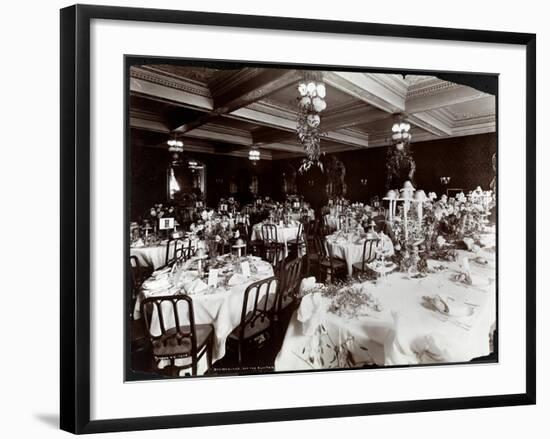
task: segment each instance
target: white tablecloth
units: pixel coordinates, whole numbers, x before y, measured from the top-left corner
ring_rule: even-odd
[[[166,259],[166,243],[157,246],[141,247],[130,247],[130,256],[136,256],[141,266],[150,267],[157,269],[165,265]],[[183,245],[186,246],[189,244],[187,239],[183,240]],[[173,255],[174,247],[172,247],[170,256],[172,259]],[[198,240],[193,240],[192,246],[195,246],[197,241]]]
[[[304,213],[300,212],[294,212],[290,214],[291,219],[295,221],[300,221],[301,219],[304,215]],[[311,221],[315,219],[315,217],[314,210],[310,209],[309,209],[307,213],[307,216]]]
[[[363,248],[365,240],[366,239],[357,237],[349,239],[342,237],[343,235],[337,233],[337,234],[326,236],[326,245],[330,247],[333,257],[339,258],[345,260],[349,277],[353,274],[353,264],[361,262],[363,255]],[[381,245],[383,239],[386,244],[393,246],[390,241],[386,242],[390,239],[382,233],[379,235],[381,240],[379,245]],[[370,256],[368,252],[365,256],[368,260]],[[369,246],[367,246],[367,253],[369,250]],[[393,249],[390,254],[393,255]],[[375,248],[373,244],[373,252]]]
[[[296,239],[298,234],[299,224],[289,226],[283,226],[277,225],[277,241],[280,243],[284,243],[284,257],[288,256],[288,247],[287,245],[288,241]],[[254,225],[252,231],[251,236],[251,240],[262,240],[262,223],[257,223],[259,224]]]
[[[449,268],[421,279],[410,279],[402,273],[391,273],[385,281],[363,283],[366,291],[378,299],[382,305],[382,312],[371,311],[370,315],[350,318],[326,311],[325,297],[317,294],[305,296],[299,309],[292,317],[281,349],[275,361],[275,371],[285,371],[337,367],[346,367],[331,362],[334,353],[326,348],[322,359],[313,357],[313,364],[309,359],[316,346],[330,339],[336,343],[346,343],[356,365],[371,363],[382,365],[399,365],[440,362],[464,362],[490,353],[490,335],[496,321],[495,255],[483,250],[479,253],[490,262],[486,266],[470,261],[474,285],[467,285],[453,280],[452,275],[456,273],[459,266],[458,262],[429,261],[430,266],[444,264]],[[430,309],[424,305],[423,296],[432,296],[437,294],[460,307],[470,307],[474,310],[472,316],[451,317]],[[319,334],[311,330],[318,327],[318,322],[322,322],[327,334]],[[303,322],[299,320],[301,309],[303,314],[312,314],[312,318]],[[475,257],[472,253],[460,251],[460,257]]]
[[[193,301],[195,320],[195,324],[212,324],[214,328],[213,362],[224,357],[226,340],[229,335],[240,323],[243,304],[244,292],[251,283],[273,276],[273,270],[271,265],[264,261],[258,261],[254,263],[257,268],[258,272],[247,279],[245,283],[233,286],[220,286],[216,288],[209,288],[203,291],[189,294]],[[144,289],[138,298],[134,312],[134,319],[141,318],[140,308],[142,299],[148,295]],[[151,330],[153,334],[159,333],[159,324],[154,315],[151,322]],[[173,320],[165,317],[165,326],[168,330],[176,324]],[[272,283],[270,294],[275,294],[276,283]],[[190,276],[196,277],[196,272],[189,272]],[[251,299],[248,307],[251,309],[253,304]],[[186,306],[182,306],[182,310],[186,311]],[[262,297],[267,293],[263,290]],[[204,363],[202,368],[204,373]],[[164,366],[160,363],[159,367]]]
[[[162,267],[165,263],[166,257],[166,244],[162,245],[149,247],[132,247],[130,250],[130,256],[136,256],[141,266],[152,267],[155,269]]]

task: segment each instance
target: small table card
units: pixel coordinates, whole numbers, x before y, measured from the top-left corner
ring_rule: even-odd
[[[242,275],[246,277],[248,277],[251,275],[249,263],[248,261],[242,261],[241,263],[241,267]]]
[[[218,269],[211,269],[209,270],[208,281],[208,286],[216,288],[218,285]]]
[[[174,218],[163,218],[159,219],[159,228],[160,230],[164,230],[173,229],[174,227]]]

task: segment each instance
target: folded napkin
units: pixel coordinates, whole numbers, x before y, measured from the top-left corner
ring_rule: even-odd
[[[168,277],[164,277],[166,278],[156,279],[150,279],[144,282],[142,286],[143,289],[148,292],[158,291],[163,290],[167,291],[172,285]]]
[[[463,238],[463,241],[467,249],[467,250],[471,251],[474,249],[475,243],[474,239],[468,237],[464,237],[466,238]]]
[[[144,247],[144,243],[142,239],[140,238],[133,242],[131,246],[133,248],[139,248]]]
[[[302,323],[304,334],[310,336],[314,335],[319,328],[323,332],[327,331],[325,323],[327,313],[328,303],[325,298],[318,294],[308,294],[302,298],[297,314],[297,319]]]
[[[200,278],[196,278],[196,279],[188,283],[184,283],[184,288],[187,294],[193,294],[198,293],[207,289],[208,289],[208,285],[201,280]]]
[[[313,277],[304,278],[302,279],[300,287],[300,292],[305,292],[315,288],[317,284],[316,282],[316,278],[312,276]]]
[[[228,281],[227,284],[229,286],[234,286],[239,285],[244,283],[248,281],[247,277],[239,273],[234,273]]]
[[[461,282],[467,285],[471,285],[473,284],[469,261],[468,257],[463,257],[460,262],[460,272],[455,275],[454,276],[454,280],[458,282]]]
[[[433,310],[445,315],[455,317],[462,317],[471,316],[474,310],[472,306],[462,303],[458,303],[453,297],[449,296],[444,296],[436,295],[434,296],[424,296],[425,306]]]

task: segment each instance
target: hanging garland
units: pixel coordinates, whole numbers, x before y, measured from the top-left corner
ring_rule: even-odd
[[[321,153],[320,146],[320,137],[325,134],[320,129],[321,118],[320,113],[325,110],[327,105],[325,100],[326,92],[326,86],[322,81],[319,72],[307,72],[304,76],[304,80],[299,83],[298,90],[299,94],[298,99],[297,135],[304,148],[306,156],[299,169],[300,174],[306,171],[312,166],[317,165],[323,172],[323,166],[320,160]]]
[[[406,179],[413,183],[416,166],[412,153],[410,145],[411,136],[409,132],[410,128],[410,124],[401,122],[396,122],[392,127],[392,144],[387,148],[386,159],[386,190],[397,187],[402,184]],[[408,171],[406,177],[404,173],[407,169]]]
[[[406,180],[410,181],[414,184],[414,175],[416,168],[416,164],[413,157],[411,149],[409,144],[405,144],[401,150],[392,145],[387,148],[386,161],[386,190],[396,187],[401,184]],[[408,168],[407,178],[404,178],[403,173]]]

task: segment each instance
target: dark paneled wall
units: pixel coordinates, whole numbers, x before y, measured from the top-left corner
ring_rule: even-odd
[[[442,188],[438,178],[442,176],[451,176],[450,187],[471,190],[479,185],[487,190],[494,174],[491,163],[492,154],[496,152],[496,135],[493,133],[416,143],[411,146],[417,166],[415,177],[417,187],[429,191],[441,192]],[[237,197],[241,203],[250,201],[252,196],[248,191],[251,174],[257,174],[259,182],[259,194],[270,195],[277,199],[282,199],[282,175],[289,163],[297,170],[300,164],[300,159],[267,161],[262,161],[256,166],[252,166],[249,159],[218,155],[196,153],[190,156],[206,164],[207,173],[207,205],[215,206],[220,198],[229,196],[229,183],[232,178],[239,187]],[[132,183],[131,188],[131,218],[143,214],[152,204],[166,201],[166,174],[169,158],[165,150],[143,147],[134,147],[131,156]],[[346,166],[347,197],[353,201],[367,201],[374,195],[385,195],[385,164],[386,148],[372,148],[372,149],[343,152],[336,155]],[[296,181],[299,192],[315,206],[325,205],[327,197],[325,193],[326,175],[315,168],[302,175],[298,175]],[[360,181],[363,177],[368,179],[368,186],[362,186]]]
[[[269,194],[273,192],[272,167],[270,161],[262,161],[254,167],[247,158],[241,158],[209,154],[193,153],[188,156],[204,163],[206,167],[206,189],[207,205],[215,206],[220,198],[229,196],[229,184],[232,179],[237,184],[238,190],[236,196],[240,202],[248,202],[252,200],[252,195],[248,190],[250,183],[251,175],[255,174],[258,178],[260,194]],[[169,156],[166,150],[146,147],[134,147],[131,152],[130,159],[131,165],[130,212],[131,218],[135,218],[146,213],[153,204],[167,202],[167,188],[166,171],[169,164]]]
[[[461,188],[466,191],[474,189],[479,185],[484,189],[489,189],[489,185],[494,175],[491,159],[496,150],[496,134],[490,133],[424,142],[414,143],[412,149],[416,165],[415,182],[417,187],[440,194],[443,188],[439,179],[442,175],[451,177],[450,188]],[[336,154],[346,167],[347,198],[353,201],[366,201],[376,195],[383,196],[385,192],[385,170],[386,148],[382,147],[364,150],[348,151]],[[326,183],[326,177],[316,169],[298,177],[298,187],[314,204],[323,203],[323,195],[319,189]],[[273,161],[274,175],[278,175],[285,162],[290,162],[297,169],[300,164],[300,159]],[[360,181],[367,177],[367,185],[363,186]],[[315,185],[310,187],[311,180]]]

